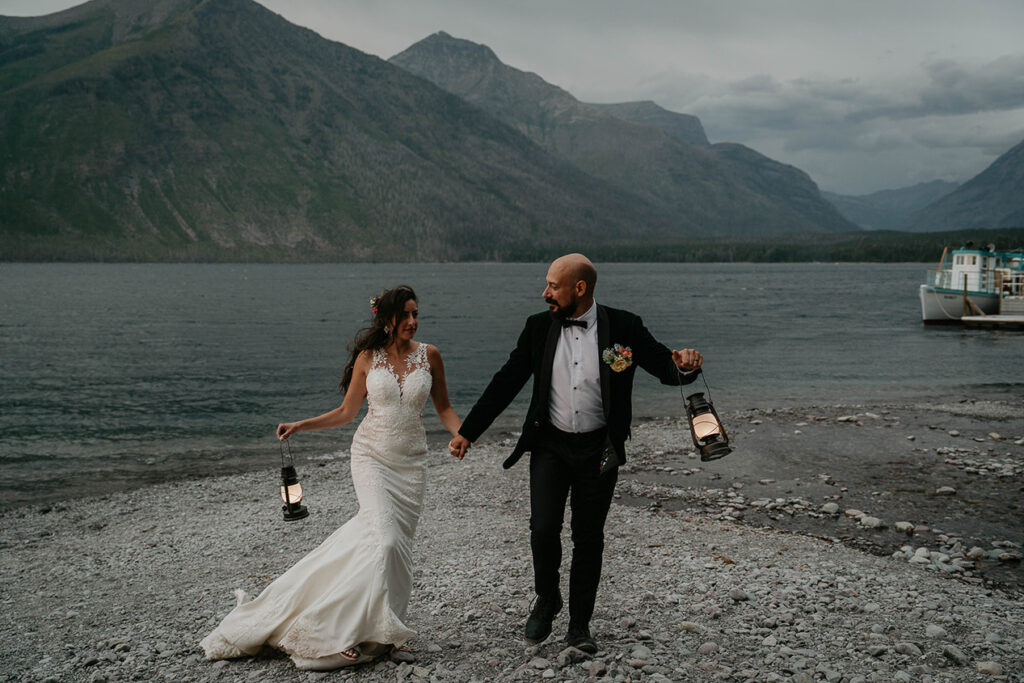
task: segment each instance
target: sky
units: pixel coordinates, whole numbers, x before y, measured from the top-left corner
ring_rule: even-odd
[[[775,159],[804,169],[823,190],[856,195],[939,179],[960,182],[970,179],[1024,137],[1024,0],[615,0],[258,0],[269,9],[324,36],[385,59],[438,30],[489,46],[505,64],[536,73],[585,102],[617,102],[649,99],[670,110],[699,116],[711,142],[739,142]],[[0,15],[39,15],[81,4],[74,0],[0,0]]]

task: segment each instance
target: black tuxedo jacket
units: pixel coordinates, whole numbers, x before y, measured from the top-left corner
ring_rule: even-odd
[[[542,312],[529,317],[516,345],[505,364],[495,375],[462,424],[459,433],[472,442],[476,441],[518,394],[532,374],[534,381],[531,401],[518,444],[502,465],[507,469],[517,462],[524,452],[531,451],[540,430],[549,423],[549,400],[553,360],[561,326],[548,312]],[[629,437],[632,413],[631,400],[633,379],[638,366],[668,385],[688,384],[696,378],[698,371],[679,373],[672,359],[671,351],[652,336],[639,317],[627,311],[598,305],[597,315],[599,354],[617,344],[632,349],[634,363],[620,373],[614,371],[600,358],[600,378],[603,405],[609,439],[621,462],[625,462],[624,441]]]

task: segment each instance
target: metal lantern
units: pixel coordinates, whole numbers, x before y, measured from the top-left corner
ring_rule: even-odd
[[[301,504],[303,493],[298,478],[290,448],[286,441],[281,441],[282,470],[281,470],[282,484],[279,491],[284,504],[282,508],[284,521],[295,521],[307,517],[309,513],[307,508]]]
[[[710,461],[723,457],[732,451],[727,434],[715,409],[710,399],[710,391],[704,378],[708,395],[706,399],[703,392],[693,393],[685,399],[685,408],[694,445],[700,453],[700,461]]]

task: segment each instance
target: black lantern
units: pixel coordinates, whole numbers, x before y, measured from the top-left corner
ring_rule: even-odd
[[[286,440],[281,442],[282,470],[281,469],[282,483],[280,490],[281,497],[284,502],[282,509],[284,521],[295,521],[307,517],[309,513],[306,507],[301,504],[303,494],[298,478],[290,448]],[[287,446],[287,459],[285,454]]]
[[[703,392],[694,393],[686,398],[685,405],[688,421],[694,445],[700,453],[700,461],[710,461],[723,457],[732,451],[727,434],[715,409],[710,399],[710,391],[701,371],[701,375],[707,389],[708,396],[706,399]]]

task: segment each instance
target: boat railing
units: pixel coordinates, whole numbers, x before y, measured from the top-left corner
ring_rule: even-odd
[[[929,270],[927,274],[926,283],[929,286],[944,289],[952,289],[952,273],[948,270]]]
[[[1003,271],[1001,275],[998,287],[1002,296],[1024,296],[1024,272],[1014,271]]]
[[[949,270],[928,270],[926,284],[935,288],[959,291],[966,290],[970,292],[979,293],[996,294],[1006,291],[1007,274],[1003,271],[995,270],[986,270],[978,272],[956,273]],[[1017,280],[1010,279],[1010,286],[1018,290],[1021,284],[1014,284]],[[1017,275],[1013,273],[1009,275]]]

